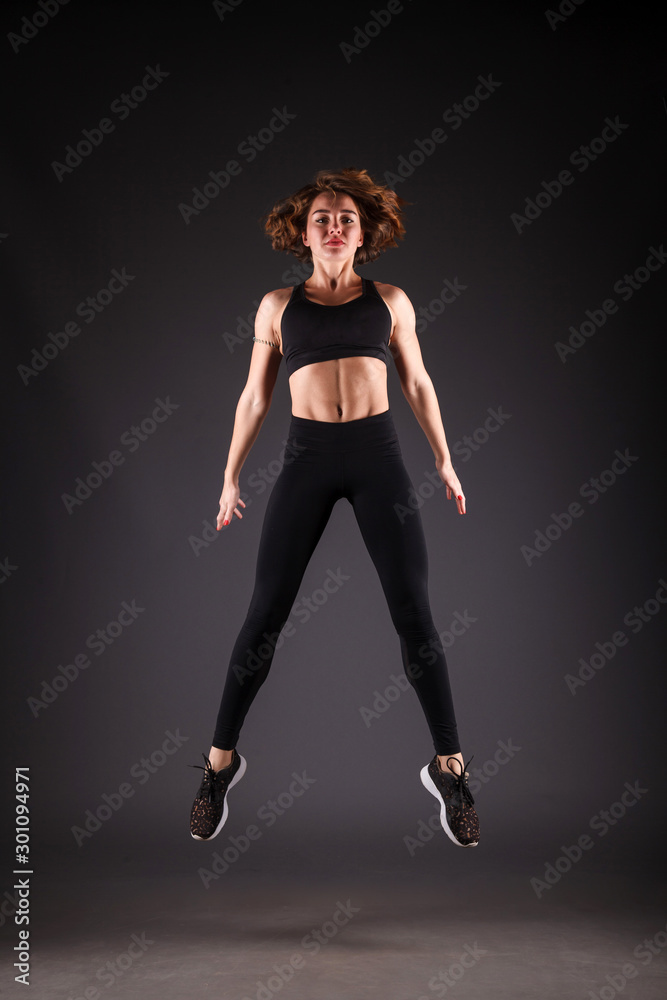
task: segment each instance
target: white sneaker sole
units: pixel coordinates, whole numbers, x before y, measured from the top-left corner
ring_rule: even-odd
[[[246,771],[247,765],[246,759],[239,753],[240,765],[234,777],[230,783],[225,796],[223,813],[219,822],[213,834],[208,837],[201,837],[195,834],[191,833],[192,838],[200,841],[209,842],[217,836],[225,824],[228,816],[228,801],[229,793],[233,787],[244,775]]]
[[[445,803],[440,792],[429,774],[428,764],[420,770],[420,777],[423,785],[437,800],[440,804],[440,820],[444,831],[453,843],[460,847],[466,848],[477,846],[478,841],[472,842],[468,844],[462,844],[453,834],[448,823]]]

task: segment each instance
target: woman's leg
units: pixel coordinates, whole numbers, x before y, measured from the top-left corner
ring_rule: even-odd
[[[215,771],[228,764],[247,712],[269,672],[278,636],[288,617],[309,560],[328,521],[333,505],[338,498],[336,471],[329,455],[318,454],[316,450],[299,446],[290,453],[288,445],[285,463],[272,489],[267,505],[259,545],[254,589],[247,614],[232,651],[213,738],[211,762]]]
[[[346,455],[345,474],[346,494],[350,500],[366,546],[377,570],[400,642],[401,655],[406,675],[417,695],[427,720],[436,752],[444,770],[447,756],[455,756],[463,764],[444,649],[432,618],[428,590],[428,559],[425,538],[419,511],[410,504],[412,484],[402,459],[398,442],[389,440],[385,446],[375,446]]]

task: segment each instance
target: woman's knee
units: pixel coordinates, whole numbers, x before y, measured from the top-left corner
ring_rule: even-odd
[[[394,626],[399,636],[407,640],[427,640],[433,637],[434,633],[437,635],[428,599],[416,602],[409,601],[390,606],[390,612]]]

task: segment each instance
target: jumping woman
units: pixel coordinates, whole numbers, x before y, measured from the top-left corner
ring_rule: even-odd
[[[406,232],[400,216],[405,201],[388,188],[374,182],[366,171],[349,168],[339,172],[319,171],[313,182],[275,205],[263,221],[274,248],[313,262],[313,274],[298,285],[267,292],[258,308],[248,377],[237,406],[217,520],[218,530],[242,516],[239,482],[241,470],[268,412],[283,357],[293,404],[284,463],[269,495],[259,545],[255,583],[247,615],[233,648],[209,755],[204,757],[203,778],[191,811],[190,830],[193,838],[208,842],[220,832],[228,817],[228,792],[245,774],[246,761],[236,748],[243,721],[270,668],[275,647],[265,637],[279,634],[290,614],[302,577],[336,502],[343,497],[351,504],[365,544],[377,570],[399,640],[403,666],[427,719],[436,755],[420,772],[421,782],[438,799],[443,830],[457,846],[475,847],[480,828],[460,746],[444,650],[431,614],[427,582],[427,551],[420,513],[410,502],[412,484],[404,464],[388,401],[387,368],[391,353],[406,397],[434,453],[437,472],[462,516],[466,511],[466,499],[451,462],[436,393],[423,363],[415,327],[415,312],[407,295],[398,287],[358,276],[354,267],[374,260]]]

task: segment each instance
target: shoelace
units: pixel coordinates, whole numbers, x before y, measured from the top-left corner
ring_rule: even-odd
[[[474,754],[465,765],[462,771],[458,774],[449,771],[454,781],[454,792],[452,796],[454,804],[459,806],[459,808],[463,808],[464,800],[470,805],[474,805],[474,798],[467,783],[466,772],[470,763],[474,758]],[[456,758],[448,758],[447,764],[451,759],[459,760]]]
[[[205,762],[205,766],[197,765],[187,765],[204,771],[204,777],[201,787],[196,798],[203,799],[207,799],[211,804],[220,798],[224,790],[224,779],[214,770],[208,757],[202,752],[202,756]]]

